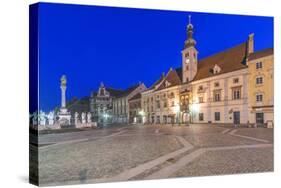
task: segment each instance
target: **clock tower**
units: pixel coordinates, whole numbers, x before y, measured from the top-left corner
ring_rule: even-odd
[[[186,39],[184,44],[184,48],[182,51],[182,69],[183,83],[186,83],[192,81],[195,76],[197,72],[197,58],[198,52],[195,47],[196,43],[196,42],[193,38],[193,26],[191,23],[191,17],[189,14],[189,23],[187,26],[187,39]]]

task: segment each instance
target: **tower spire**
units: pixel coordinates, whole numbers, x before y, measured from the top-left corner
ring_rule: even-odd
[[[189,15],[188,18],[187,33],[187,41],[186,39],[184,47],[187,48],[191,46],[195,46],[196,44],[196,42],[193,38],[193,26],[191,22],[191,15]]]

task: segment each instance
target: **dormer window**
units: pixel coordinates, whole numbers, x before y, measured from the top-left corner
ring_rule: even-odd
[[[165,81],[165,87],[169,87],[171,84],[167,81]]]
[[[213,74],[217,74],[221,72],[221,68],[216,64],[213,69]]]

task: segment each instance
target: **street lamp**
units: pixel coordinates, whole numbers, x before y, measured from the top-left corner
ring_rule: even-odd
[[[143,123],[144,123],[144,119],[145,113],[142,109],[140,112],[139,110],[139,115],[140,115],[142,119],[141,118],[142,122]]]
[[[107,122],[107,120],[109,116],[107,113],[105,113],[103,114],[104,122],[103,120],[104,126],[105,126]]]
[[[179,118],[180,108],[179,104],[177,104],[175,105],[173,110],[176,115],[177,121],[179,125]]]
[[[194,103],[192,104],[191,105],[191,109],[190,113],[192,121],[193,124],[193,118],[196,113],[198,113],[200,109],[200,105],[198,103]]]

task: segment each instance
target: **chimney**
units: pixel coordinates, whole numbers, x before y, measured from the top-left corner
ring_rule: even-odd
[[[252,34],[249,34],[247,42],[247,56],[254,52],[254,33],[250,33]]]
[[[166,77],[165,76],[165,72],[162,72],[162,78]]]

